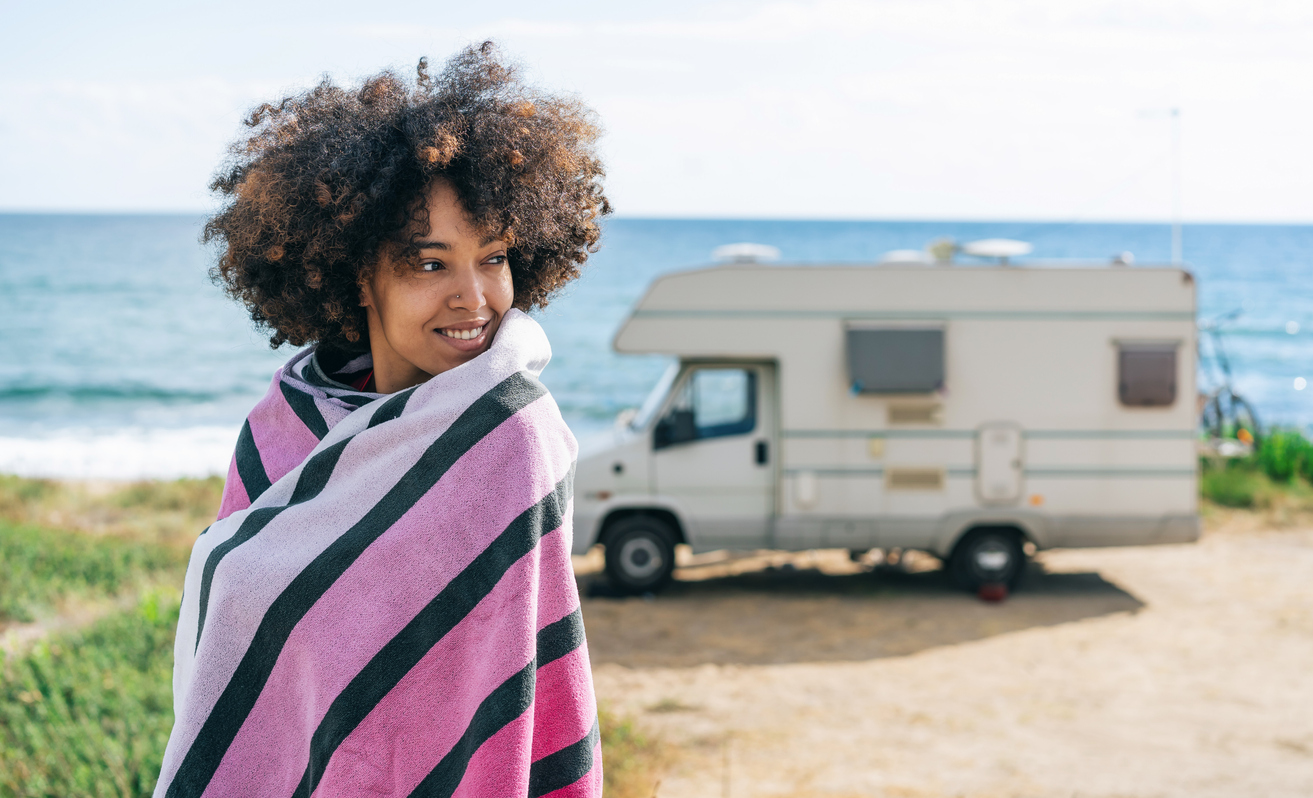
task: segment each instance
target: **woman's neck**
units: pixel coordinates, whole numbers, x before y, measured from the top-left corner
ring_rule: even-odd
[[[424,383],[433,376],[415,366],[395,351],[388,343],[381,326],[377,324],[375,314],[371,313],[369,318],[370,336],[370,348],[373,362],[372,391],[383,394],[389,394]],[[370,390],[371,386],[366,385],[366,389]]]

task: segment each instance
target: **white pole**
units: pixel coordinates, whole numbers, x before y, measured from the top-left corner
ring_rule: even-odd
[[[1173,264],[1180,264],[1183,260],[1183,252],[1181,218],[1182,214],[1181,203],[1181,163],[1180,140],[1180,108],[1172,108],[1170,112],[1171,118],[1172,148],[1172,231],[1171,258]]]

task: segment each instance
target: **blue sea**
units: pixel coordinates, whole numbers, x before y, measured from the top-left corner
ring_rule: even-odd
[[[223,473],[242,420],[292,350],[271,350],[238,306],[206,277],[217,253],[197,243],[203,219],[197,216],[0,214],[0,472],[66,477],[127,478]],[[872,262],[891,249],[920,249],[933,239],[1018,238],[1035,245],[1029,260],[1103,260],[1130,251],[1139,265],[1169,260],[1171,234],[1167,225],[912,221],[810,221],[610,219],[601,250],[589,261],[583,276],[537,316],[551,339],[555,356],[543,377],[578,436],[605,428],[620,409],[639,404],[668,363],[663,357],[619,356],[609,344],[623,318],[653,278],[665,272],[708,263],[715,246],[747,241],[778,247],[785,262]],[[1185,259],[1199,281],[1199,319],[1205,323],[1236,312],[1221,330],[1237,389],[1252,401],[1265,424],[1313,427],[1313,387],[1300,388],[1313,380],[1313,226],[1187,225],[1183,233]],[[1211,352],[1205,345],[1200,386],[1205,389],[1218,381]]]

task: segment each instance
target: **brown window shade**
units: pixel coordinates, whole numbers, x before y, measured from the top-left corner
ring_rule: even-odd
[[[942,408],[940,404],[927,404],[913,405],[891,404],[888,409],[888,424],[895,425],[939,424],[941,420]]]
[[[944,489],[945,474],[943,469],[935,468],[891,468],[886,473],[886,485],[889,490],[940,490]]]
[[[1163,407],[1175,404],[1177,393],[1177,343],[1138,343],[1124,342],[1119,344],[1118,363],[1118,393],[1120,401],[1123,405],[1134,407]]]

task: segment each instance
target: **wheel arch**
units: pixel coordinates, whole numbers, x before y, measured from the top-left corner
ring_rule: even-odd
[[[685,527],[678,514],[668,507],[652,506],[631,506],[614,508],[606,513],[599,522],[596,542],[605,545],[609,530],[615,523],[626,518],[646,516],[656,518],[668,524],[674,530],[676,538],[675,544],[688,543]]]
[[[934,553],[942,558],[949,557],[964,538],[976,530],[985,529],[1008,529],[1014,531],[1020,538],[1023,546],[1029,542],[1036,550],[1047,548],[1042,519],[1038,518],[1004,515],[973,515],[966,517],[957,517],[948,524],[934,547]]]

